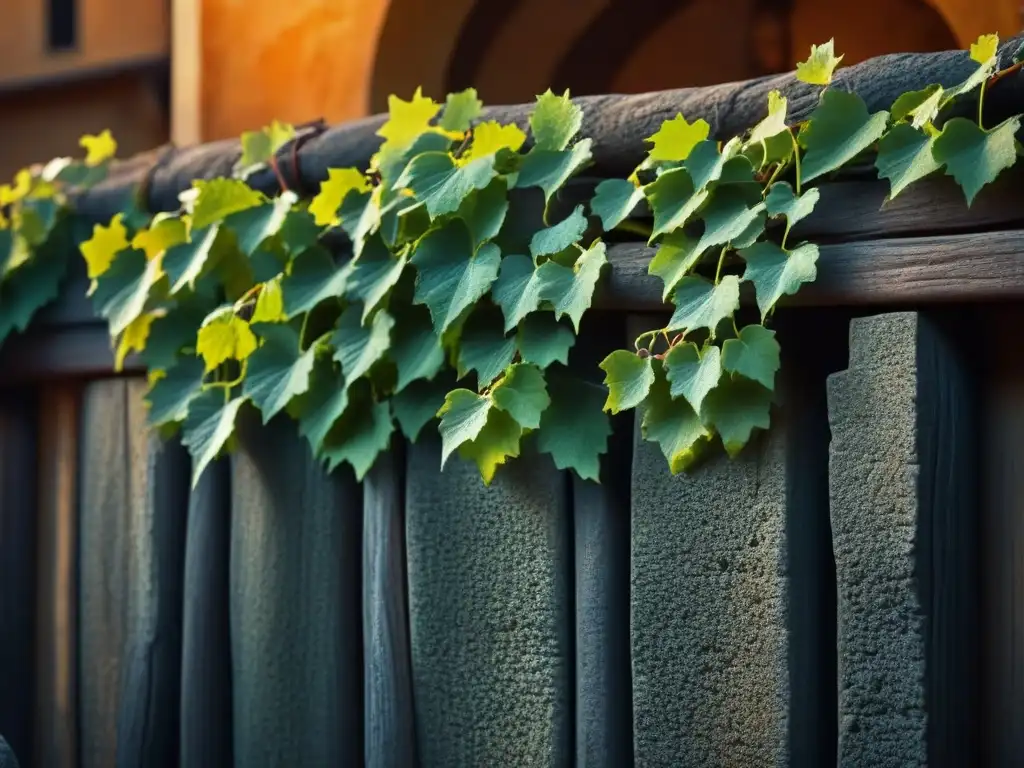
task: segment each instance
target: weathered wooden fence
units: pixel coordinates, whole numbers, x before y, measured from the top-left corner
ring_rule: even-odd
[[[190,494],[188,454],[144,430],[143,379],[112,376],[105,327],[90,319],[76,283],[24,338],[11,338],[0,361],[0,729],[28,766],[423,766],[824,765],[1018,765],[1024,760],[1021,583],[1024,368],[1016,343],[1023,314],[1024,233],[961,231],[1024,219],[1011,174],[967,213],[941,178],[909,193],[904,210],[924,208],[946,233],[917,238],[900,211],[870,202],[882,189],[867,183],[846,207],[817,218],[816,235],[851,241],[823,247],[820,278],[801,306],[779,312],[782,403],[771,430],[735,461],[716,457],[691,475],[671,477],[657,448],[636,440],[630,421],[618,421],[601,486],[555,471],[546,457],[518,459],[486,489],[473,468],[456,462],[440,473],[437,441],[395,445],[360,486],[344,471],[325,477],[287,421],[243,424],[237,454],[213,467]],[[647,249],[624,243],[612,249],[613,270],[599,308],[587,317],[575,364],[590,368],[634,326],[655,327],[658,285],[642,274]]]
[[[859,179],[825,183],[816,211],[793,232],[822,244],[818,279],[777,314],[783,361],[774,426],[734,461],[715,457],[690,475],[672,477],[656,447],[640,442],[630,419],[617,419],[601,486],[556,471],[547,457],[517,459],[484,488],[475,470],[454,460],[440,473],[437,439],[394,445],[360,485],[345,470],[325,477],[285,419],[264,426],[246,416],[236,453],[214,465],[190,494],[190,459],[181,447],[146,434],[141,372],[114,377],[106,327],[92,318],[81,281],[0,352],[0,729],[26,765],[47,768],[282,766],[826,766],[1014,766],[1024,764],[1024,470],[1024,357],[1018,352],[1024,309],[1024,176],[1014,170],[983,191],[969,212],[958,189],[943,177],[921,182],[887,205],[885,184]],[[734,108],[779,83],[771,80],[692,93],[596,100],[598,117],[583,130],[606,131],[604,169],[630,168],[650,124],[681,109],[693,118],[714,111],[725,134],[751,123]],[[570,363],[593,375],[606,351],[630,343],[632,329],[660,327],[661,285],[646,273],[650,249],[621,242],[610,249],[612,268]],[[360,165],[374,146],[372,120],[307,143],[298,154],[302,167]],[[155,207],[169,205],[192,176],[225,174],[232,152],[213,146],[156,172]],[[847,82],[886,107],[892,96],[854,66]],[[110,212],[112,197],[99,190],[83,207]],[[993,104],[1021,93],[1016,78]]]

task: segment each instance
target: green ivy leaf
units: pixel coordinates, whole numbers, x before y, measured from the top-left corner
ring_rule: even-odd
[[[458,215],[466,224],[470,231],[476,247],[497,236],[504,222],[509,209],[509,203],[507,197],[507,185],[505,179],[498,177],[483,189],[472,193],[466,198],[459,210]]]
[[[947,174],[953,177],[962,188],[969,206],[983,187],[995,180],[1002,171],[1012,166],[1016,159],[1015,133],[1020,129],[1021,118],[1015,115],[987,132],[966,118],[952,118],[945,125],[940,135],[934,139],[933,157],[936,161],[945,165]]]
[[[706,347],[703,352],[693,342],[686,342],[675,345],[665,356],[663,363],[667,379],[670,385],[670,393],[673,398],[683,398],[688,402],[695,412],[699,413],[705,397],[718,383],[722,370],[721,353],[719,348],[713,345]]]
[[[894,123],[904,120],[908,117],[913,118],[912,123],[913,128],[921,128],[937,117],[945,92],[941,85],[932,84],[921,90],[908,92],[900,95],[894,103],[891,110],[891,118]]]
[[[348,408],[349,400],[348,396],[349,390],[340,371],[333,364],[330,359],[320,357],[314,359],[306,392],[299,396],[289,407],[289,411],[297,420],[300,435],[306,438],[315,456],[321,452],[325,438]]]
[[[826,90],[822,95],[821,102],[811,115],[807,128],[801,135],[801,140],[807,151],[802,163],[802,181],[806,183],[836,169],[850,161],[877,141],[886,130],[889,114],[883,110],[870,115],[862,98],[854,93],[832,90]]]
[[[487,388],[511,364],[516,352],[516,336],[505,336],[500,323],[496,326],[488,322],[478,320],[467,324],[461,338],[458,359],[458,373],[460,380],[471,371],[477,371],[478,389]]]
[[[583,111],[570,100],[568,89],[560,97],[548,89],[545,93],[537,97],[536,105],[529,120],[535,146],[543,150],[562,151],[582,127]]]
[[[392,333],[392,342],[389,353],[397,368],[396,394],[418,379],[433,379],[441,369],[445,361],[444,351],[431,323],[428,311],[421,307],[409,307],[407,311],[398,316],[396,325]],[[439,402],[431,416],[441,406]]]
[[[569,352],[575,341],[575,336],[572,331],[556,319],[551,312],[536,312],[525,317],[519,325],[517,335],[517,344],[521,359],[526,362],[535,364],[543,370],[555,362],[567,365]]]
[[[583,205],[577,205],[571,214],[553,226],[537,231],[533,236],[530,243],[530,251],[535,260],[542,256],[557,254],[569,248],[581,240],[589,224],[583,212]]]
[[[394,319],[383,309],[377,312],[368,326],[363,324],[364,313],[359,305],[353,304],[346,308],[341,317],[330,343],[336,348],[334,359],[340,363],[346,388],[350,387],[356,380],[368,373],[374,364],[383,359],[391,343],[391,331],[394,326]]]
[[[811,188],[797,198],[789,182],[775,182],[771,187],[765,201],[768,215],[774,217],[782,215],[786,217],[788,226],[792,227],[812,213],[820,197],[820,191],[816,188]]]
[[[796,76],[798,80],[809,84],[826,86],[830,84],[835,70],[844,57],[841,55],[837,57],[834,52],[834,38],[821,45],[812,45],[809,58],[805,61],[797,64]]]
[[[739,252],[747,265],[742,279],[752,282],[755,288],[757,301],[763,320],[783,296],[796,294],[802,284],[812,282],[817,278],[816,265],[819,254],[818,248],[815,244],[805,243],[788,252],[773,243],[765,241]]]
[[[889,196],[890,201],[912,183],[921,179],[940,169],[943,165],[936,161],[933,155],[934,138],[906,123],[899,123],[891,128],[882,138],[879,143],[878,156],[875,163],[879,177],[889,179],[891,190]]]
[[[728,244],[733,240],[755,238],[763,231],[765,217],[764,213],[765,203],[759,203],[752,207],[748,207],[747,199],[741,190],[727,186],[716,189],[701,217],[705,224],[705,229],[695,249],[702,253],[711,248]]]
[[[152,289],[163,276],[159,258],[148,261],[143,252],[132,249],[121,251],[116,257],[112,265],[101,277],[97,278],[92,298],[99,315],[107,319],[111,336],[118,336],[137,318],[143,313]]]
[[[721,358],[721,366],[727,372],[740,375],[757,382],[770,390],[774,389],[775,376],[780,366],[780,348],[774,332],[761,325],[753,324],[740,329],[739,337],[726,340],[723,344]]]
[[[270,125],[259,131],[245,131],[241,137],[242,155],[236,166],[237,171],[244,176],[269,163],[279,150],[296,136],[294,126],[274,120]]]
[[[697,248],[698,241],[678,230],[669,234],[663,239],[649,265],[648,272],[660,278],[664,285],[662,299],[667,302],[669,297],[682,279],[692,271],[704,253]]]
[[[169,369],[177,364],[179,354],[188,343],[195,344],[197,339],[197,329],[202,323],[210,308],[194,295],[184,299],[179,299],[176,305],[170,307],[154,319],[151,325],[145,349],[139,355],[140,362],[150,369]]]
[[[471,192],[486,188],[495,175],[493,154],[485,155],[461,166],[447,152],[429,152],[415,156],[395,184],[399,187],[411,189],[418,201],[425,204],[432,220],[444,214],[456,212]]]
[[[443,404],[448,388],[447,383],[439,380],[421,380],[413,381],[409,386],[392,396],[391,400],[392,412],[403,433],[411,442],[415,443],[423,427],[434,418]]]
[[[149,405],[147,423],[150,428],[156,428],[186,420],[190,402],[199,395],[204,377],[204,367],[202,361],[197,358],[184,358],[168,369],[165,375],[154,382],[147,393],[146,400]]]
[[[362,254],[351,262],[351,271],[346,280],[346,298],[363,303],[363,323],[377,308],[399,281],[408,262],[407,254],[403,251],[397,258],[391,254],[380,240],[375,237],[369,241]]]
[[[499,274],[492,288],[492,296],[501,309],[505,318],[505,332],[513,329],[530,313],[538,309],[542,298],[543,280],[530,257],[520,254],[512,254],[504,257],[501,261]],[[546,267],[551,262],[547,262],[541,267]],[[560,264],[553,265],[565,269]]]
[[[247,256],[251,256],[265,241],[279,233],[292,207],[298,199],[294,192],[286,192],[273,200],[232,214],[224,220],[224,225],[235,233],[239,249]]]
[[[617,413],[639,406],[647,397],[656,377],[650,356],[642,357],[627,350],[615,350],[602,361],[599,366],[605,373],[604,383],[608,390],[607,399],[602,410]]]
[[[222,229],[221,223],[217,222],[208,229],[203,230],[193,229],[189,241],[172,247],[163,255],[162,266],[168,277],[171,285],[171,292],[176,294],[186,289],[194,289],[199,278],[210,271],[213,265],[222,259],[226,252],[236,247],[233,239],[227,231]]]
[[[745,447],[755,429],[769,429],[772,392],[754,381],[741,377],[724,377],[719,385],[709,393],[704,402],[701,416],[706,424],[716,429],[729,456],[734,458]]]
[[[643,410],[641,429],[643,437],[658,444],[667,460],[672,474],[676,474],[689,468],[699,455],[700,450],[711,436],[697,414],[685,399],[675,399],[671,395],[665,372],[659,367]]]
[[[290,271],[281,282],[283,309],[285,316],[289,319],[310,312],[321,302],[331,298],[338,299],[344,295],[352,268],[351,261],[339,268],[328,250],[320,246],[314,246],[302,252],[293,260]]]
[[[597,241],[579,256],[571,269],[552,261],[545,262],[537,270],[543,283],[540,290],[542,299],[550,302],[555,312],[556,320],[566,315],[570,318],[577,334],[583,315],[590,306],[596,286],[602,270],[607,263],[606,247],[603,242]]]
[[[680,229],[692,218],[710,194],[706,189],[696,190],[689,172],[684,167],[666,171],[644,188],[649,204],[654,216],[654,223],[650,242],[660,235]]]
[[[440,127],[445,130],[463,132],[469,129],[471,124],[482,112],[483,104],[474,88],[468,88],[460,92],[452,93],[447,96],[445,105],[440,122]]]
[[[629,216],[644,198],[644,189],[625,179],[606,179],[597,185],[594,196],[590,204],[590,208],[593,214],[601,220],[604,231],[611,231]]]
[[[357,482],[361,482],[382,452],[388,449],[394,429],[388,402],[372,402],[367,396],[364,402],[348,410],[328,434],[323,443],[322,452],[327,461],[328,472],[333,471],[341,462],[346,462],[353,468]]]
[[[419,274],[415,294],[415,303],[428,306],[437,334],[443,334],[462,312],[483,297],[497,278],[501,261],[500,250],[492,243],[486,243],[474,253],[472,240],[469,231],[461,220],[454,219],[441,228],[430,233],[421,240],[411,260]]]
[[[540,425],[537,435],[537,450],[550,454],[558,470],[573,469],[581,479],[599,481],[600,455],[607,451],[607,441],[612,432],[609,418],[602,410],[607,395],[604,388],[595,384],[566,376],[552,376],[548,382],[548,391],[551,402],[540,417]]]
[[[193,182],[193,187],[197,192],[192,208],[192,230],[203,230],[220,222],[230,215],[259,205],[267,199],[261,194],[249,187],[244,181],[226,178],[216,178],[208,180],[197,180]]]
[[[212,388],[199,394],[191,401],[182,431],[182,442],[193,458],[192,489],[196,487],[200,478],[208,465],[216,458],[233,434],[237,415],[242,404],[247,400],[243,397],[237,397],[226,402],[222,389]]]
[[[698,143],[684,162],[684,166],[689,174],[696,189],[702,189],[721,179],[730,161],[734,161],[740,148],[740,141],[735,137],[725,144],[720,151],[717,140],[706,140]],[[744,158],[739,161],[749,166],[749,162]]]
[[[550,403],[543,374],[540,369],[531,364],[518,363],[511,366],[493,388],[491,396],[495,406],[509,413],[523,429],[533,430],[540,426],[542,414]]]
[[[668,325],[669,331],[683,331],[690,332],[705,328],[713,335],[719,323],[733,314],[739,307],[739,279],[734,275],[725,275],[717,285],[701,277],[695,276],[687,276],[681,280],[673,296],[676,309]]]
[[[545,203],[549,202],[554,193],[575,173],[585,166],[592,158],[592,142],[590,138],[581,140],[568,149],[558,151],[535,147],[524,156],[515,184],[517,188],[539,187],[544,193]]]
[[[439,432],[442,439],[442,469],[452,453],[463,444],[476,439],[484,428],[493,405],[491,397],[481,395],[466,389],[456,389],[448,393],[437,415],[441,418]]]
[[[459,452],[462,458],[477,463],[484,485],[490,485],[498,466],[504,464],[507,459],[519,456],[522,431],[518,424],[511,415],[500,409],[493,408],[488,412],[486,421],[476,438],[460,445]]]
[[[316,351],[314,345],[304,352],[300,348],[299,332],[291,326],[284,324],[261,324],[257,329],[263,343],[249,357],[247,371],[243,386],[243,395],[250,399],[262,414],[264,424],[285,408],[293,399],[307,391]]]

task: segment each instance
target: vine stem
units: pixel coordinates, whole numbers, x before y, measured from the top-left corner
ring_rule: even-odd
[[[790,134],[793,145],[794,151],[795,177],[795,190],[798,197],[801,195],[801,167],[799,146],[794,133],[790,130]]]
[[[663,328],[661,329],[657,329],[645,332],[641,334],[635,339],[634,344],[635,349],[639,351],[641,347],[640,341],[649,337],[653,340],[658,334],[662,334],[667,332],[668,328]]]
[[[983,106],[988,80],[982,82],[979,91],[977,120],[979,128],[984,132],[983,115]]]
[[[288,191],[288,186],[281,172],[276,156],[272,155],[269,161],[269,165],[273,172],[277,180],[282,192]]]
[[[721,273],[726,253],[729,247],[728,244],[722,248],[718,262],[716,271],[715,280],[715,285],[719,285]]]

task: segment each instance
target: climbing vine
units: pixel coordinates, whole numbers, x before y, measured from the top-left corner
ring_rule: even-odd
[[[990,128],[982,124],[984,89],[1018,64],[997,72],[997,37],[988,34],[971,46],[974,74],[953,89],[935,85],[900,97],[889,111],[870,112],[859,96],[829,87],[840,60],[831,42],[813,48],[796,77],[822,89],[808,120],[790,125],[785,95],[771,92],[765,118],[742,136],[715,141],[706,122],[677,115],[650,137],[648,155],[627,179],[604,179],[588,204],[567,210],[557,192],[592,161],[592,139],[579,137],[584,115],[565,93],[539,95],[525,130],[482,118],[482,105],[472,88],[437,103],[417,91],[408,102],[392,96],[380,147],[366,168],[331,168],[316,195],[306,200],[288,188],[276,158],[297,134],[281,122],[242,136],[242,154],[231,177],[198,180],[180,196],[180,209],[149,216],[135,203],[87,233],[68,203],[71,191],[104,179],[116,147],[109,133],[83,138],[84,160],[63,159],[19,173],[11,185],[0,186],[0,339],[27,326],[34,312],[56,296],[69,252],[81,247],[95,310],[109,325],[118,368],[134,353],[149,371],[149,423],[166,435],[179,430],[194,459],[194,481],[231,443],[240,409],[253,406],[265,422],[286,413],[329,471],[346,462],[361,479],[398,430],[413,442],[431,422],[441,435],[443,466],[454,452],[475,463],[488,484],[499,466],[527,449],[548,453],[557,467],[596,481],[611,430],[608,414],[640,408],[643,437],[660,445],[673,472],[683,471],[717,439],[735,456],[759,429],[768,429],[781,353],[771,323],[777,302],[815,279],[819,252],[815,243],[797,241],[792,229],[816,208],[819,182],[838,169],[871,156],[894,197],[915,181],[943,170],[961,185],[968,203],[1018,157],[1019,115]],[[608,260],[604,232],[641,232],[657,250],[649,266],[674,311],[666,326],[640,334],[631,350],[616,350],[601,363],[604,385],[586,381],[567,367],[568,357]],[[978,119],[942,118],[950,103],[978,90]],[[270,198],[246,183],[255,170],[270,167],[282,191]]]

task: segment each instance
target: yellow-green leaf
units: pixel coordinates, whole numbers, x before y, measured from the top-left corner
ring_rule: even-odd
[[[440,105],[428,97],[423,96],[421,87],[418,87],[410,101],[404,101],[393,94],[388,99],[389,118],[376,133],[386,140],[379,151],[384,155],[389,151],[404,148],[420,135],[430,129],[430,122],[438,113]]]
[[[478,124],[473,130],[473,139],[470,148],[460,160],[463,164],[468,163],[477,158],[496,153],[502,149],[508,149],[513,152],[517,152],[522,146],[526,138],[525,133],[515,124],[502,125],[492,120]]]
[[[95,279],[105,273],[110,267],[116,254],[130,246],[127,237],[127,230],[123,223],[123,214],[116,214],[108,226],[98,225],[94,226],[92,237],[81,245],[80,249],[87,265],[87,274],[90,279]]]
[[[105,130],[97,135],[83,135],[79,142],[81,147],[86,150],[85,165],[92,167],[98,166],[115,156],[117,148],[117,144],[109,130]]]
[[[218,309],[205,319],[203,325],[198,332],[196,353],[203,358],[206,371],[210,372],[222,363],[230,359],[241,361],[248,357],[257,347],[256,337],[246,322],[234,314],[231,307]]]
[[[680,162],[686,159],[694,147],[710,135],[710,125],[701,118],[690,124],[680,113],[674,118],[663,122],[659,130],[645,141],[653,144],[648,157],[649,161],[658,162]]]
[[[826,86],[830,84],[835,70],[844,57],[841,55],[837,57],[834,52],[834,39],[830,39],[827,43],[819,45],[812,45],[809,58],[805,61],[797,64],[796,78],[808,84]]]
[[[172,246],[184,243],[188,240],[187,226],[182,219],[175,217],[165,217],[154,220],[150,227],[136,233],[131,242],[133,248],[144,251],[148,261],[163,253]]]
[[[980,64],[984,65],[996,56],[999,43],[999,38],[998,34],[982,34],[970,47],[970,55],[971,59]]]
[[[328,179],[322,182],[319,193],[314,197],[309,206],[309,211],[314,217],[315,223],[319,226],[335,225],[339,221],[337,213],[347,195],[352,191],[363,192],[369,189],[370,184],[362,172],[354,168],[334,168],[328,169]]]
[[[120,372],[123,367],[124,359],[132,352],[142,352],[145,348],[148,339],[151,326],[156,316],[152,313],[145,313],[135,318],[126,328],[119,340],[115,356],[115,371]]]
[[[265,201],[264,196],[241,180],[224,178],[215,178],[208,180],[197,180],[193,182],[193,187],[197,192],[192,211],[192,230],[200,230],[221,221],[229,215],[259,205]]]

